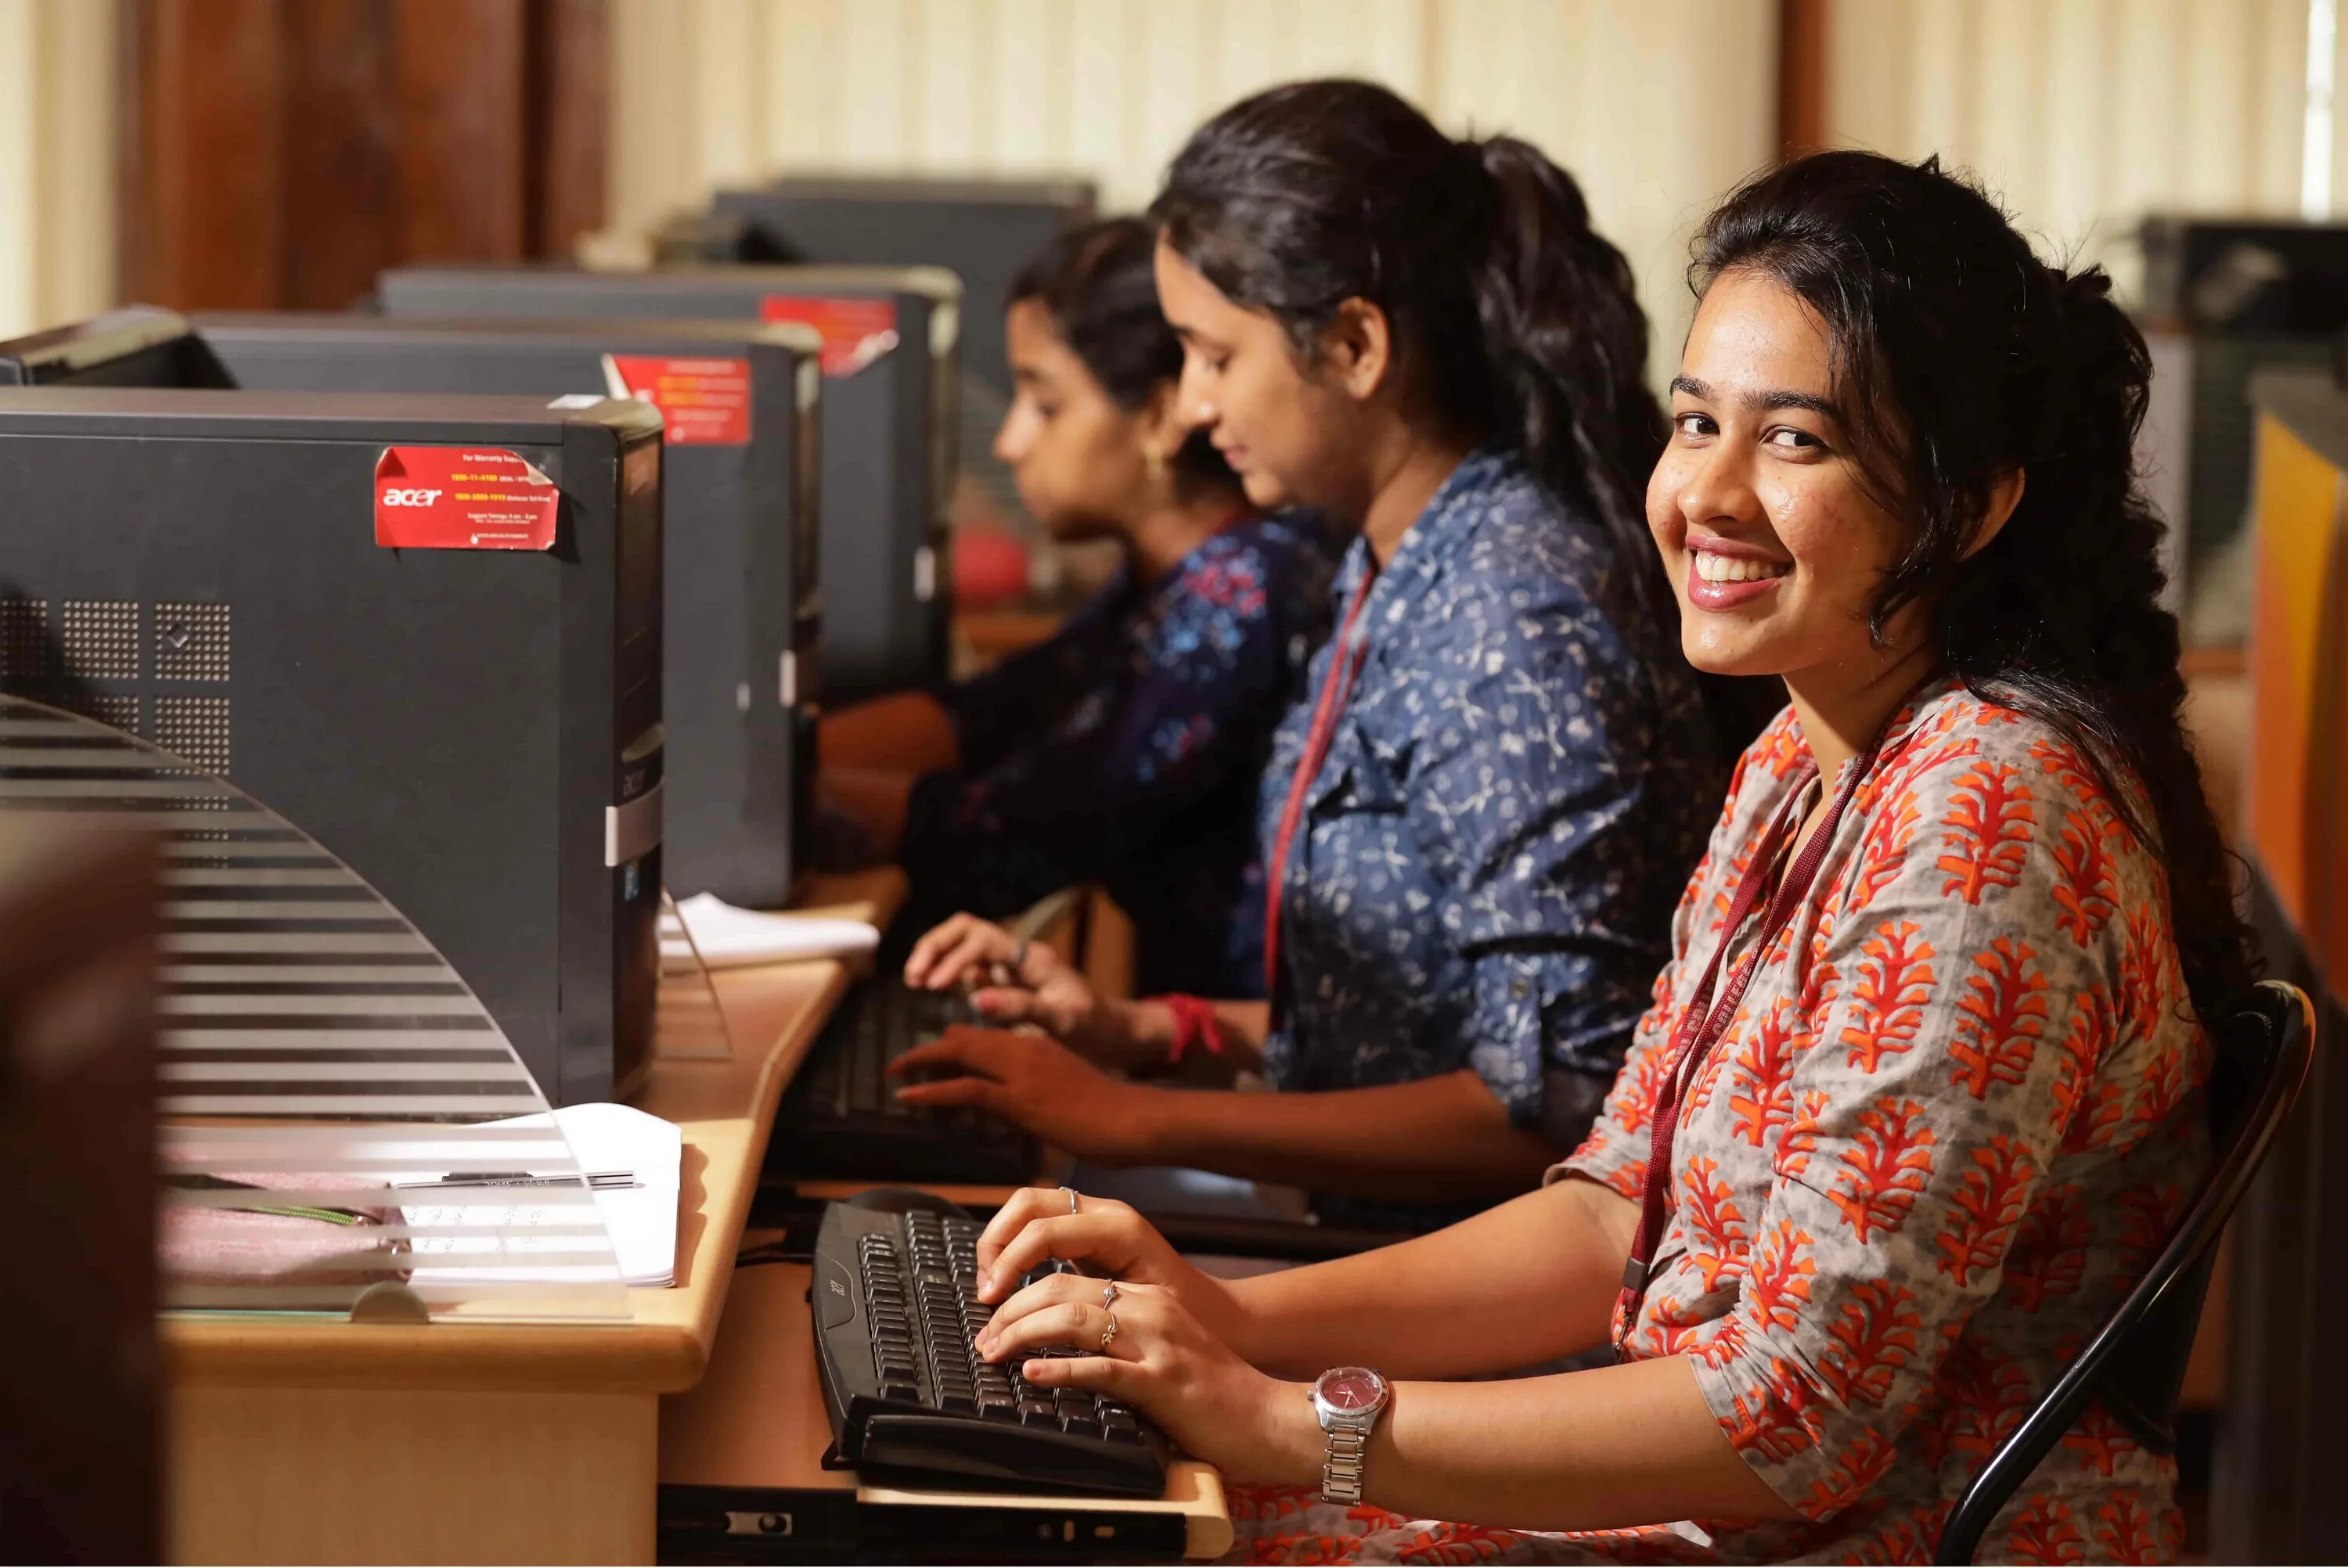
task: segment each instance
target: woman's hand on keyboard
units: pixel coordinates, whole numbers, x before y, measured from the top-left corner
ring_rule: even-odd
[[[991,1024],[1006,1028],[1028,1024],[1045,1030],[1090,1059],[1121,1066],[1138,1065],[1144,1058],[1152,1065],[1163,1058],[1163,1046],[1137,1039],[1128,1006],[1099,997],[1083,975],[1046,944],[1020,941],[1001,927],[967,914],[957,914],[920,938],[908,958],[903,977],[908,987],[936,990],[970,989],[972,1007]]]
[[[1028,1285],[1004,1302],[977,1337],[976,1348],[990,1362],[1024,1362],[1021,1372],[1033,1389],[1078,1389],[1136,1408],[1159,1424],[1183,1450],[1240,1481],[1302,1485],[1316,1481],[1325,1445],[1304,1384],[1282,1381],[1253,1367],[1173,1288],[1121,1276],[1117,1299],[1104,1305],[1099,1279],[1062,1272]],[[1078,1354],[1045,1354],[1062,1347],[1073,1347]]]
[[[1014,1194],[985,1228],[975,1245],[982,1304],[1004,1304],[1019,1291],[1021,1278],[1055,1259],[1080,1266],[1092,1275],[1116,1280],[1119,1286],[1144,1285],[1170,1293],[1226,1341],[1238,1342],[1244,1326],[1242,1315],[1228,1286],[1189,1263],[1141,1216],[1125,1203],[1078,1194],[1076,1213],[1070,1213],[1068,1188],[1024,1188]],[[1097,1300],[1103,1279],[1093,1278],[1086,1286]]]
[[[935,1109],[972,1108],[1007,1119],[1055,1149],[1098,1163],[1119,1166],[1153,1163],[1153,1138],[1163,1118],[1155,1110],[1167,1091],[1118,1080],[1047,1035],[956,1024],[895,1059],[886,1069],[892,1078],[922,1077],[896,1091],[901,1102]]]

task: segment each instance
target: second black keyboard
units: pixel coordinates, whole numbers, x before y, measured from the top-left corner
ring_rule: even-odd
[[[897,1101],[887,1066],[918,1044],[936,1037],[955,1022],[982,1023],[962,993],[916,990],[895,981],[860,981],[841,1000],[784,1095],[768,1150],[767,1171],[802,1177],[867,1177],[905,1182],[1021,1185],[1036,1174],[1040,1154],[1034,1140],[1003,1120],[976,1111],[924,1109]]]

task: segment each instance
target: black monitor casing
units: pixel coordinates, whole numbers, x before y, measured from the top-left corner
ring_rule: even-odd
[[[812,799],[819,380],[813,332],[794,326],[705,323],[438,322],[316,313],[178,314],[136,307],[77,325],[0,345],[0,384],[233,388],[261,392],[493,394],[553,397],[608,391],[606,356],[731,360],[747,365],[752,400],[746,443],[669,444],[664,464],[666,783],[664,863],[668,887],[680,897],[706,891],[741,906],[771,907],[788,903]]]
[[[934,685],[948,674],[951,542],[946,518],[956,466],[957,363],[962,293],[953,275],[934,268],[713,267],[630,272],[548,267],[416,267],[387,272],[378,280],[378,304],[392,316],[711,319],[761,322],[770,299],[883,299],[894,305],[898,344],[862,368],[826,380],[822,437],[822,689],[828,702]]]
[[[0,391],[0,687],[138,733],[233,784],[335,855],[402,912],[476,992],[554,1104],[626,1094],[648,1063],[659,971],[661,637],[660,418],[633,400],[550,411],[543,399],[47,387]],[[375,472],[386,446],[492,447],[519,454],[560,487],[551,549],[388,548],[375,543]],[[269,922],[273,963],[330,962],[345,925]]]

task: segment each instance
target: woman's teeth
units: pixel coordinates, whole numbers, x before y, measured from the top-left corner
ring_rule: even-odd
[[[1696,572],[1704,580],[1711,582],[1735,582],[1769,579],[1785,575],[1790,570],[1790,564],[1721,555],[1698,550],[1695,555]]]

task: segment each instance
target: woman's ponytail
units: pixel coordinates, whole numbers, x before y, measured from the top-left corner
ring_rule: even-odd
[[[1649,333],[1629,264],[1620,251],[1591,229],[1583,193],[1571,176],[1527,142],[1500,136],[1468,145],[1494,190],[1495,209],[1475,291],[1484,355],[1516,418],[1526,458],[1552,492],[1589,507],[1616,536],[1624,563],[1643,562],[1652,555],[1644,518],[1644,482],[1663,446],[1666,421],[1645,379]],[[1649,589],[1661,588],[1660,573],[1640,569],[1630,575]]]
[[[1175,159],[1152,211],[1167,241],[1232,301],[1272,314],[1305,353],[1347,299],[1375,302],[1393,323],[1408,388],[1431,417],[1472,440],[1518,446],[1533,472],[1560,500],[1594,515],[1616,538],[1622,568],[1652,609],[1661,577],[1643,522],[1643,484],[1662,446],[1663,415],[1643,382],[1647,333],[1626,261],[1591,228],[1585,201],[1571,178],[1523,141],[1455,142],[1391,90],[1365,82],[1325,79],[1278,87],[1235,104],[1199,128]]]

